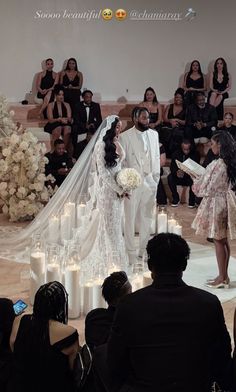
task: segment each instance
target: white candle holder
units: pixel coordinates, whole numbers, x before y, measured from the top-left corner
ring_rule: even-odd
[[[46,281],[48,282],[57,281],[61,282],[61,261],[60,248],[58,244],[47,244],[46,251]]]
[[[40,286],[44,284],[45,282],[45,244],[40,234],[34,234],[32,238],[32,242],[30,250],[30,302],[33,306],[35,295]]]
[[[182,236],[182,224],[180,220],[178,220],[180,219],[176,220],[176,223],[173,229],[173,233],[178,235]]]
[[[47,238],[48,242],[55,243],[56,243],[59,241],[60,233],[60,219],[58,218],[59,217],[54,215],[49,217],[48,228],[48,234]]]
[[[159,207],[157,213],[157,233],[165,233],[167,232],[168,224],[168,217],[166,207]]]
[[[80,316],[81,310],[81,296],[80,273],[80,246],[72,244],[68,246],[68,250],[66,254],[65,265],[65,287],[68,293],[68,314],[69,318],[76,318]]]
[[[173,233],[174,228],[176,224],[176,220],[175,215],[176,214],[172,213],[168,216],[168,231],[169,233]]]

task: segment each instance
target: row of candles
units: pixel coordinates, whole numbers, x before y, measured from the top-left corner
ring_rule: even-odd
[[[91,310],[100,307],[105,307],[106,305],[102,295],[102,285],[104,278],[98,276],[95,278],[86,279],[84,272],[81,268],[79,257],[79,247],[71,244],[67,248],[54,244],[47,244],[46,249],[43,241],[39,236],[35,236],[31,247],[30,262],[31,271],[30,288],[30,298],[31,304],[33,304],[35,294],[39,287],[45,283],[53,281],[59,281],[64,285],[68,295],[68,306],[69,318],[78,318],[83,312],[85,315]],[[143,267],[135,272],[129,277],[134,291],[150,284],[152,280],[149,272],[143,272]],[[107,274],[120,270],[114,263]]]
[[[90,309],[106,306],[102,296],[101,287],[103,279],[95,274],[86,278],[84,276],[84,271],[82,271],[79,256],[80,252],[79,248],[75,243],[76,232],[83,227],[85,222],[85,212],[86,204],[82,203],[78,204],[69,202],[64,205],[64,208],[60,216],[53,216],[49,218],[49,225],[46,234],[48,243],[46,247],[40,236],[36,234],[32,242],[30,258],[31,274],[31,284],[30,297],[31,303],[33,303],[35,294],[38,288],[44,283],[56,280],[62,282],[66,289],[69,295],[68,300],[70,318],[77,318],[82,312],[86,314]],[[168,216],[166,208],[156,210],[154,218],[155,233],[169,232],[182,235],[182,227],[173,214]],[[138,289],[151,283],[150,273],[141,271],[135,273],[131,278],[131,282],[133,286],[133,290]],[[120,269],[113,263],[108,270],[108,274]]]

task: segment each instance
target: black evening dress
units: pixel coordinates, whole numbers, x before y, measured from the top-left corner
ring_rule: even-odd
[[[80,79],[77,73],[73,80],[70,80],[66,72],[65,75],[63,77],[63,81],[62,83],[65,88],[64,95],[65,102],[67,102],[69,103],[71,107],[72,113],[74,113],[76,104],[81,101],[80,100],[81,93],[80,89],[71,88],[67,87],[70,85],[73,87],[78,87],[80,82]]]
[[[55,80],[53,77],[53,71],[51,71],[47,70],[45,75],[41,80],[40,87],[42,90],[51,88],[52,87],[53,87]],[[46,94],[42,94],[42,93],[38,91],[37,96],[37,98],[45,99],[44,98]]]
[[[228,75],[224,76],[222,81],[220,83],[218,80],[214,75],[213,77],[213,89],[214,89],[220,92],[225,90],[228,86],[229,80],[229,78]],[[222,94],[222,96],[223,98],[219,105],[216,107],[217,114],[218,116],[218,120],[223,120],[224,112],[224,100],[229,97],[228,91]],[[209,102],[212,92],[213,91],[210,91],[208,95],[208,100]]]
[[[22,317],[14,346],[13,359],[11,378],[9,384],[8,392],[40,392],[44,391],[69,392],[75,392],[72,374],[69,365],[68,356],[61,352],[62,350],[74,344],[78,339],[78,332],[76,331],[71,335],[52,345],[50,344],[49,329],[44,338],[44,343],[39,343],[37,333],[40,332],[40,327],[33,326],[33,320],[31,315],[26,315]]]
[[[197,79],[196,80],[192,79],[190,75],[187,75],[186,80],[186,87],[195,89],[197,91],[191,90],[193,91],[186,91],[184,96],[185,106],[188,106],[194,103],[195,101],[196,94],[198,89],[203,89],[204,87],[204,80],[203,76],[201,76]]]
[[[62,124],[61,122],[57,121],[57,122],[52,123],[48,122],[46,125],[45,124],[44,131],[49,133],[52,134],[52,131],[56,128],[60,126],[71,126],[71,124],[70,123],[66,124]],[[56,118],[60,117],[59,114],[57,102],[54,103],[53,112],[53,118],[56,119]],[[62,117],[67,117],[67,110],[65,105],[62,101],[61,105],[62,109]]]

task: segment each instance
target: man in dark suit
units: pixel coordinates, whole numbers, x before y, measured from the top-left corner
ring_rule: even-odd
[[[50,173],[55,179],[55,185],[60,186],[72,168],[73,166],[73,162],[72,160],[66,151],[64,141],[61,139],[57,139],[54,143],[54,150],[53,152],[49,152],[44,156],[48,158],[48,162],[45,166],[45,174],[47,177]]]
[[[74,120],[72,128],[72,142],[74,147],[74,151],[76,151],[77,143],[78,143],[86,139],[86,137],[88,130],[95,132],[100,125],[102,121],[101,110],[99,104],[92,101],[93,94],[91,90],[85,90],[82,94],[83,101],[79,102],[76,106],[74,115],[73,120]]]
[[[217,297],[200,289],[186,285],[182,279],[182,275],[187,265],[190,250],[185,240],[175,234],[161,233],[149,241],[147,246],[148,260],[148,266],[152,274],[154,281],[152,285],[131,294],[118,306],[108,344],[107,360],[114,391],[144,392],[148,391],[169,392],[209,392],[212,382],[216,381],[224,390],[229,389],[230,378],[229,371],[231,364],[231,347],[230,338],[225,325],[222,307]]]
[[[187,138],[196,143],[200,142],[205,143],[211,138],[212,134],[212,127],[217,127],[217,115],[215,107],[205,102],[205,94],[199,91],[196,95],[196,100],[194,104],[190,105],[187,111],[186,125],[186,129],[185,133]],[[198,140],[202,138],[204,140]]]

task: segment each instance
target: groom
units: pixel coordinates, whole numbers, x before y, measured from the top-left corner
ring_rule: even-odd
[[[149,128],[149,113],[147,109],[143,107],[135,107],[132,113],[132,118],[135,126],[120,135],[119,140],[125,151],[125,159],[122,166],[129,168],[135,168],[140,174],[143,181],[141,186],[133,191],[129,199],[125,198],[124,204],[125,216],[125,221],[124,232],[126,248],[129,258],[129,263],[133,264],[136,260],[135,233],[135,222],[138,217],[139,223],[139,249],[138,256],[142,257],[151,233],[151,226],[153,210],[155,203],[156,192],[160,176],[160,164],[159,141],[158,132]]]

